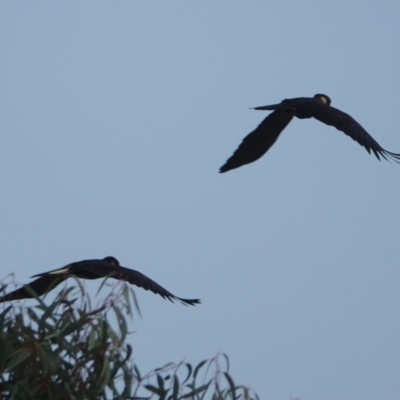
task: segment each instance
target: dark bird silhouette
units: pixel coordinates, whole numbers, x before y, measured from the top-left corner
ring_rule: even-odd
[[[255,107],[254,110],[269,110],[274,111],[266,117],[257,128],[244,138],[242,142],[234,153],[220,169],[221,173],[234,169],[246,164],[252,163],[264,155],[276,141],[280,134],[295,116],[300,119],[314,118],[343,132],[364,147],[369,153],[373,152],[378,159],[381,157],[387,160],[391,159],[396,162],[400,162],[400,154],[390,152],[381,147],[363,127],[349,115],[331,106],[331,101],[328,96],[321,94],[316,94],[313,98],[303,97],[283,100],[281,103],[267,106]]]
[[[36,280],[0,298],[0,302],[36,297],[27,289],[28,285],[38,296],[40,296],[50,291],[63,281],[72,276],[83,279],[96,279],[109,277],[125,281],[159,295],[165,299],[172,301],[179,301],[187,305],[193,305],[201,303],[199,299],[185,299],[177,297],[143,274],[138,271],[130,269],[120,266],[119,261],[115,258],[110,256],[103,259],[97,259],[85,260],[69,264],[62,268],[39,274],[33,276]]]

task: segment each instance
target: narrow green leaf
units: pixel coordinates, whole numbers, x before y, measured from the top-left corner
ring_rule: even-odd
[[[185,366],[186,366],[188,370],[188,374],[186,378],[183,382],[182,385],[183,385],[187,382],[191,375],[192,371],[193,370],[191,365],[190,363],[186,363]]]
[[[203,392],[206,392],[211,382],[212,381],[208,382],[208,383],[201,386],[186,394],[180,397],[180,399],[184,399],[188,397],[193,397]]]
[[[24,361],[29,357],[31,353],[27,350],[24,348],[23,348],[18,351],[15,354],[7,365],[7,370],[10,371],[11,371],[17,366]]]
[[[226,363],[226,371],[229,372],[230,366],[230,362],[228,357],[225,353],[221,353],[221,356],[225,359]]]
[[[206,364],[208,360],[204,360],[198,364],[195,369],[193,374],[193,378],[196,379],[197,375],[202,367]]]
[[[233,380],[229,374],[230,373],[224,372],[224,375],[227,380],[230,387],[230,389],[232,393],[232,398],[235,400],[236,398],[236,388]]]
[[[175,374],[173,381],[173,388],[172,399],[177,400],[178,398],[180,386],[178,377]]]
[[[149,385],[144,385],[145,388],[151,392],[155,393],[156,394],[161,397],[163,396],[163,391],[156,387],[152,385],[148,384]]]
[[[110,277],[105,277],[107,278],[104,278],[96,294],[96,296],[98,295],[103,287],[106,283],[109,278]]]
[[[142,380],[140,372],[136,364],[134,364],[133,367],[136,374],[136,379],[140,382]]]
[[[130,288],[130,292],[136,309],[137,311],[141,318],[142,316],[141,311],[139,306],[139,302],[138,301],[134,290],[132,289],[134,288]]]
[[[163,377],[159,374],[157,374],[157,381],[159,388],[160,388],[164,391],[165,390],[164,385],[164,381]]]

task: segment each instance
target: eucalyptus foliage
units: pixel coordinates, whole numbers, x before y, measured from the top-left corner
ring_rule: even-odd
[[[0,311],[0,395],[1,399],[23,400],[27,399],[44,400],[122,399],[151,400],[178,400],[182,399],[205,400],[232,400],[241,399],[258,400],[258,396],[250,389],[241,385],[236,385],[229,373],[229,361],[227,355],[219,354],[210,360],[205,360],[194,366],[188,362],[170,363],[161,368],[157,368],[143,375],[132,360],[133,348],[126,342],[130,334],[128,317],[132,317],[134,310],[141,314],[132,288],[124,284],[119,290],[114,289],[100,304],[93,306],[89,296],[77,280],[79,291],[71,287],[62,290],[51,304],[47,304],[40,298],[36,298],[32,307],[23,302],[6,303]]]

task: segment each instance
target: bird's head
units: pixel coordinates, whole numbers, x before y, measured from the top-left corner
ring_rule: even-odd
[[[118,260],[114,257],[110,256],[106,257],[103,260],[112,265],[116,266],[120,266],[120,264]]]
[[[321,94],[316,94],[314,97],[314,98],[319,99],[322,103],[326,105],[330,105],[331,104],[331,100],[327,95]]]

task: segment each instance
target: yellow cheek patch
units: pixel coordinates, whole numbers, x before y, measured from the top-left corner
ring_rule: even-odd
[[[320,97],[321,102],[325,104],[329,104],[329,99],[327,97],[323,96]]]
[[[55,271],[49,272],[49,274],[62,274],[68,272],[69,272],[69,268],[62,268],[64,269],[60,269]]]

